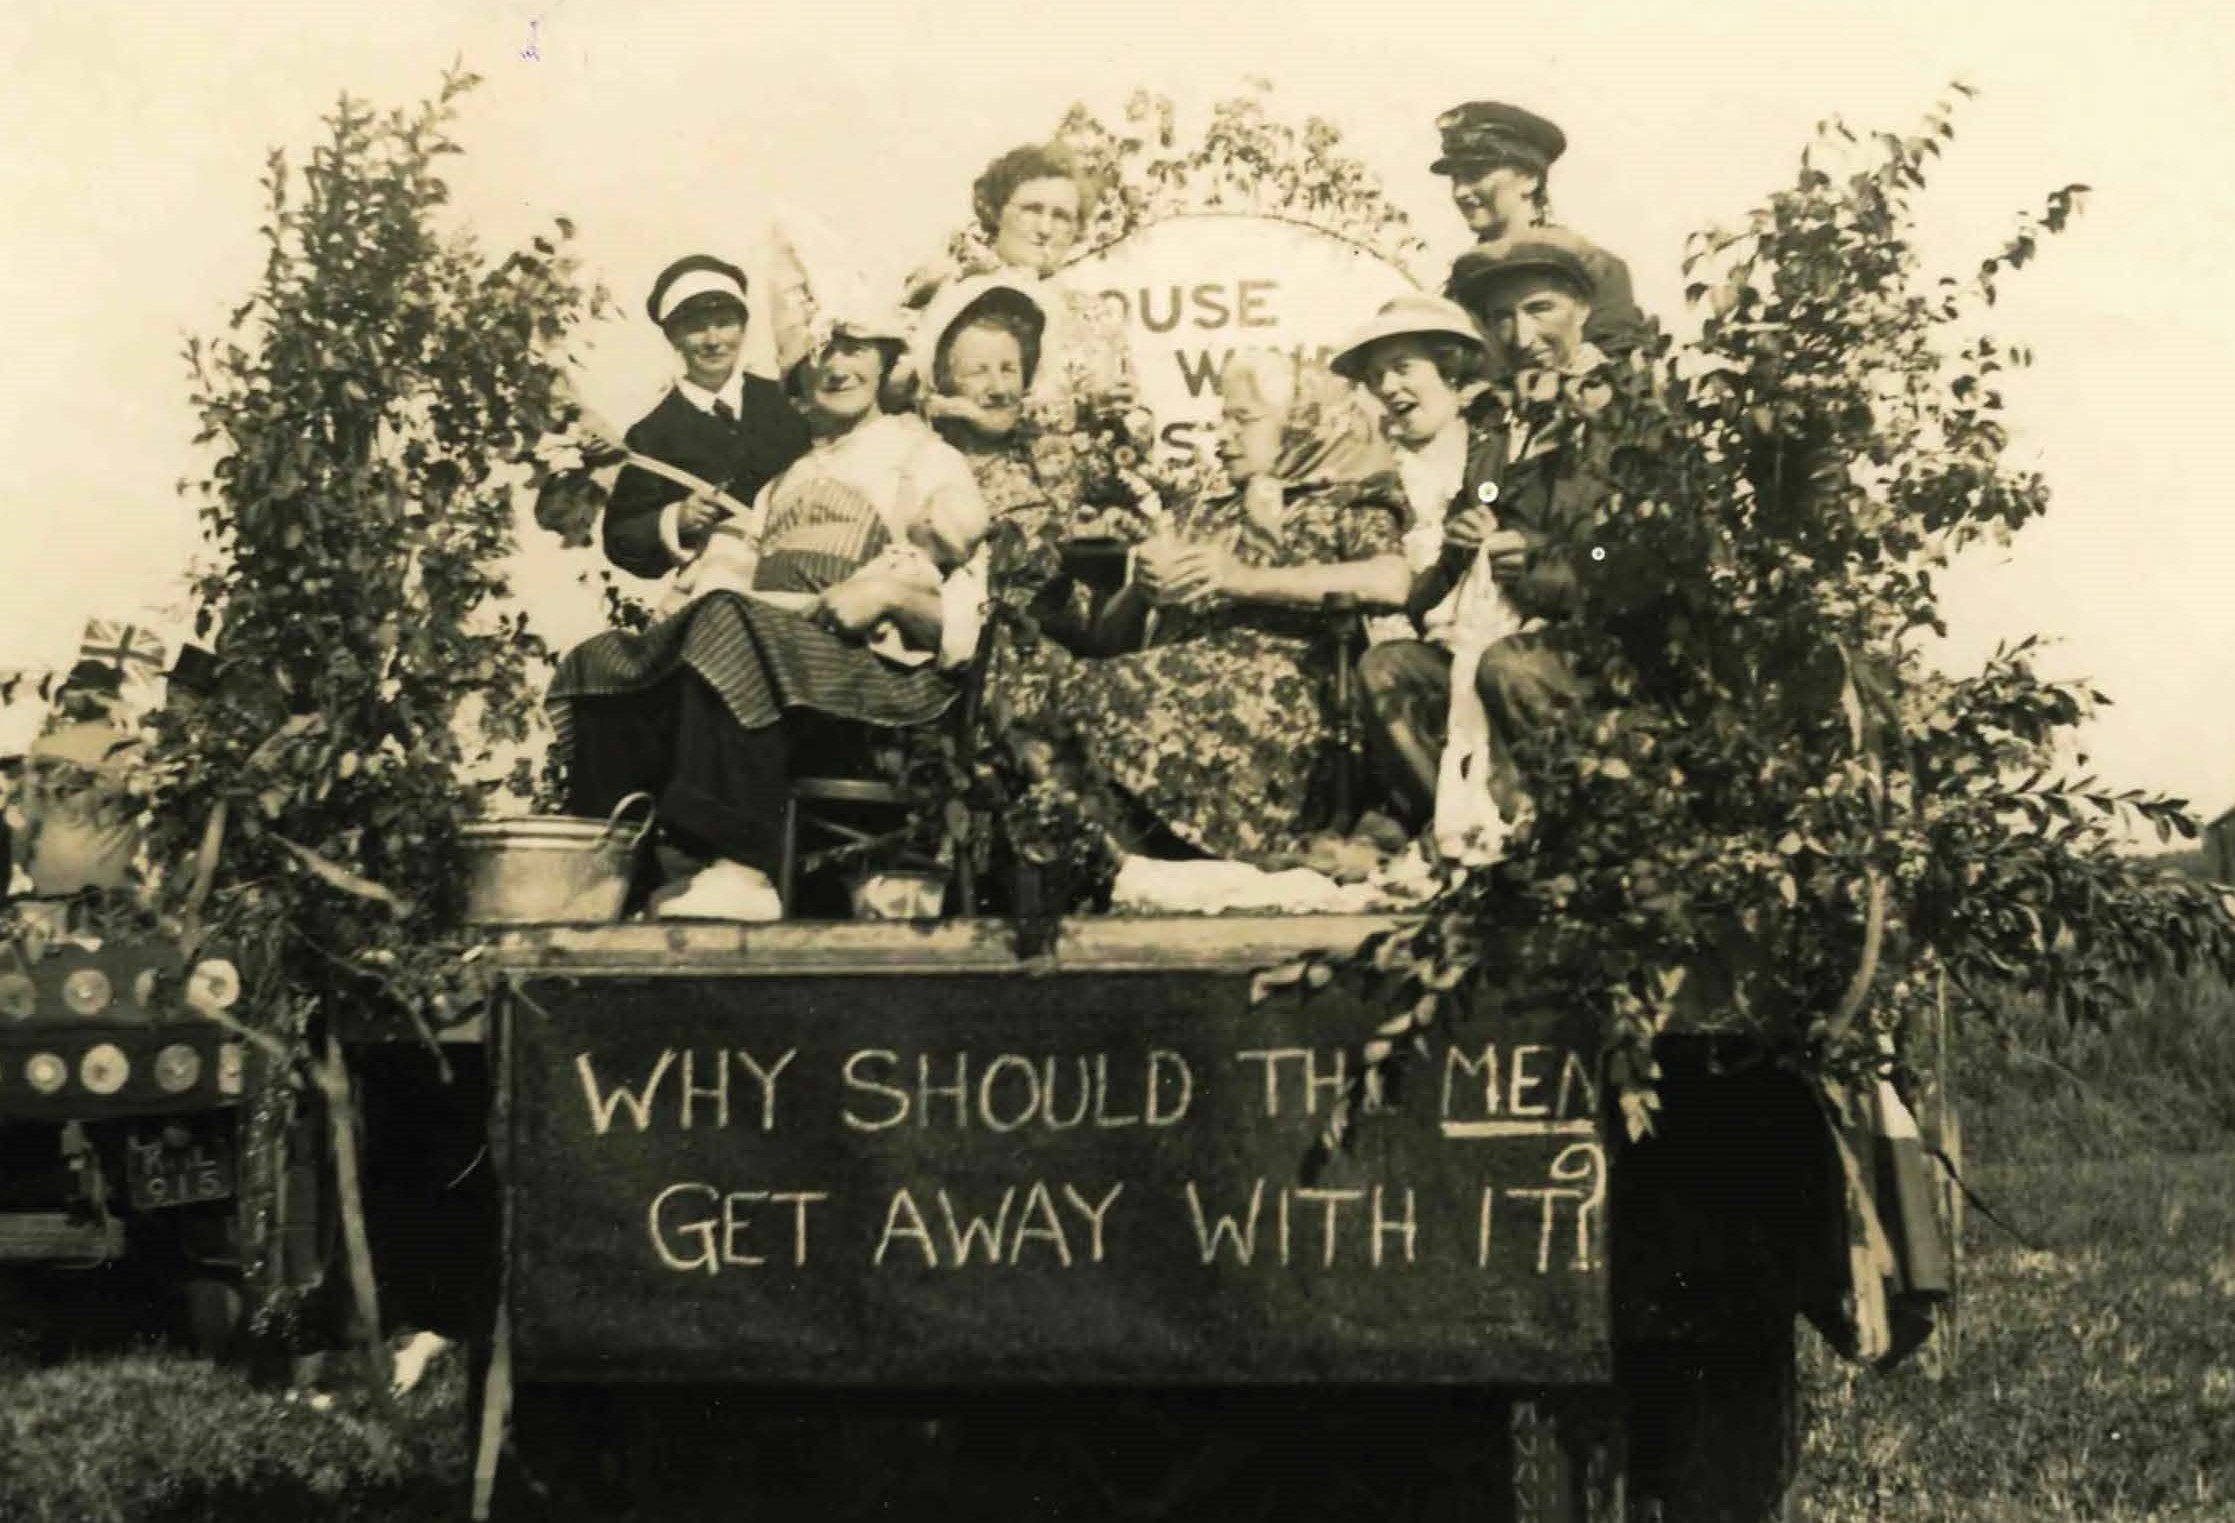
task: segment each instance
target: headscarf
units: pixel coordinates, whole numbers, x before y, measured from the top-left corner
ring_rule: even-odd
[[[1236,355],[1228,378],[1243,374],[1261,386],[1269,376],[1289,388],[1280,444],[1271,475],[1291,491],[1354,484],[1394,469],[1394,461],[1375,418],[1352,387],[1318,361],[1302,362],[1281,351],[1257,350]]]

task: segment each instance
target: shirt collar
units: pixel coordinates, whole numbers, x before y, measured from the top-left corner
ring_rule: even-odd
[[[701,387],[685,376],[678,377],[675,383],[677,391],[688,402],[702,412],[711,414],[716,400],[727,402],[734,416],[742,416],[742,397],[745,375],[744,367],[741,363],[733,369],[730,375],[720,388],[711,390]]]
[[[1400,449],[1397,453],[1399,475],[1417,519],[1439,519],[1450,499],[1464,483],[1468,451],[1468,425],[1463,413],[1446,423],[1428,442],[1416,449]]]

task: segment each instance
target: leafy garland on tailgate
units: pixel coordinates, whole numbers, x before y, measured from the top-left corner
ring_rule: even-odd
[[[501,611],[523,457],[560,409],[565,343],[605,299],[582,285],[567,223],[498,259],[436,222],[450,195],[437,160],[460,151],[447,134],[474,75],[450,73],[433,102],[384,114],[344,97],[299,175],[276,150],[267,162],[264,270],[222,337],[187,344],[209,474],[180,488],[198,502],[208,562],[197,578],[198,632],[212,647],[216,677],[203,694],[177,695],[155,719],[147,826],[153,870],[138,905],[195,954],[219,947],[238,969],[239,997],[203,1011],[252,1039],[283,1072],[309,1074],[332,1094],[339,1066],[326,1061],[325,1023],[343,1009],[379,1011],[427,1030],[467,1015],[485,997],[487,976],[459,932],[460,826],[497,791],[530,792],[527,762],[500,780],[490,774],[528,735],[544,648],[520,614]],[[251,1135],[270,1146],[291,1101],[275,1086]]]
[[[1581,612],[1552,636],[1599,696],[1521,748],[1536,812],[1495,865],[1458,874],[1417,925],[1377,938],[1352,963],[1395,1012],[1366,1050],[1374,1063],[1321,1142],[1339,1149],[1428,1031],[1463,1018],[1477,994],[1552,1001],[1598,1012],[1610,1039],[1611,1076],[1629,1132],[1650,1131],[1655,1105],[1653,1039],[1673,1018],[1745,1031],[1800,1071],[1833,1081],[1889,1072],[1910,1083],[1906,1033],[1923,1030],[1943,976],[1979,1019],[1998,1020],[2006,992],[2044,996],[2074,1021],[2108,1022],[2149,975],[2201,965],[2235,976],[2235,910],[2209,887],[2120,852],[2119,826],[2140,822],[2164,837],[2197,835],[2185,801],[2112,788],[2061,764],[2059,747],[2104,696],[2037,675],[2033,639],[2001,648],[1974,674],[1944,678],[1926,668],[1917,636],[1943,630],[1934,578],[1964,546],[2006,538],[2048,508],[2046,483],[2007,464],[2002,379],[2030,357],[1980,328],[1999,284],[2078,211],[2086,187],[2060,189],[1966,280],[1926,281],[1911,243],[1911,198],[1953,131],[1947,102],[1913,135],[1858,138],[1834,121],[1821,128],[1794,181],[1736,229],[1694,239],[1687,299],[1706,308],[1701,337],[1520,405],[1584,428],[1605,461],[1612,492],[1567,551],[1584,570]]]

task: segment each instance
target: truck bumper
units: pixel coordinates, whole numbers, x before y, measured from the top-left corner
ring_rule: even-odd
[[[0,1263],[101,1263],[123,1258],[126,1247],[123,1221],[113,1218],[97,1222],[80,1220],[62,1212],[27,1211],[0,1214]]]

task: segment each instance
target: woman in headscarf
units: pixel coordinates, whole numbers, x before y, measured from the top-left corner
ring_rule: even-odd
[[[1052,432],[1069,432],[1083,415],[1118,413],[1131,405],[1137,390],[1125,330],[1116,315],[1093,293],[1069,289],[1058,273],[1077,251],[1080,235],[1091,219],[1099,191],[1062,144],[1028,144],[1010,150],[992,161],[973,184],[974,225],[959,238],[951,268],[918,274],[911,280],[910,305],[925,306],[953,280],[994,273],[1035,294],[1046,318],[1036,373],[1026,397],[1028,412]]]
[[[1348,386],[1324,369],[1272,352],[1237,353],[1226,371],[1218,451],[1233,489],[1201,500],[1135,551],[1136,575],[1105,619],[1135,617],[1147,632],[1147,650],[1021,678],[1009,696],[1019,719],[1094,774],[1108,777],[1183,843],[1213,856],[1249,860],[1296,851],[1313,824],[1313,786],[1334,729],[1323,605],[1330,594],[1346,594],[1367,610],[1401,607],[1410,583],[1400,544],[1400,490],[1375,423]]]
[[[828,744],[828,721],[892,729],[933,721],[956,699],[955,671],[974,653],[983,605],[985,507],[967,462],[915,415],[885,412],[884,395],[904,346],[894,324],[821,321],[805,340],[786,382],[809,425],[811,448],[760,491],[745,519],[718,524],[686,576],[690,601],[640,634],[609,632],[579,645],[563,659],[548,696],[555,730],[568,759],[571,810],[602,815],[629,792],[652,791],[670,842],[695,869],[654,898],[663,916],[763,920],[779,913],[768,872],[777,862],[794,745]]]

